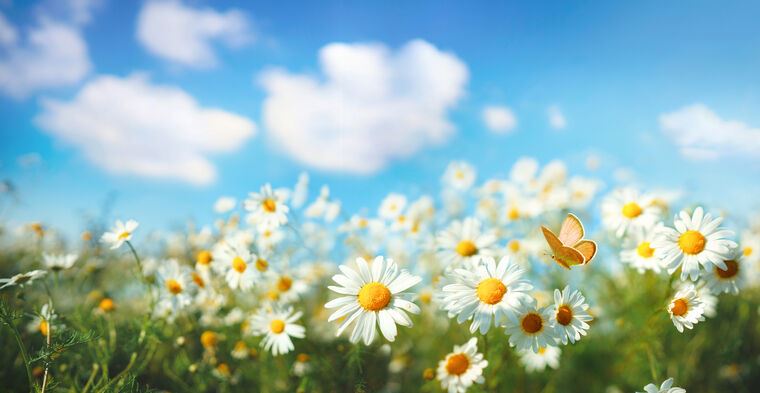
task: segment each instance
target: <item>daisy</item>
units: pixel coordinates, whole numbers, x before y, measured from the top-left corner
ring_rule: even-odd
[[[601,205],[603,225],[608,229],[614,232],[619,239],[628,231],[638,229],[647,229],[656,223],[659,219],[660,209],[653,203],[653,198],[645,194],[641,194],[636,190],[629,188],[624,188],[615,190],[603,200]]]
[[[341,204],[339,201],[335,201],[330,198],[329,186],[322,186],[319,197],[305,209],[304,214],[306,217],[313,218],[322,218],[328,223],[332,222],[340,212]]]
[[[628,264],[640,273],[644,273],[647,269],[659,274],[663,266],[661,260],[655,256],[655,250],[652,245],[656,235],[663,226],[661,223],[648,229],[638,228],[629,232],[625,239],[623,249],[620,253],[620,257],[621,261]]]
[[[157,274],[157,283],[159,287],[159,300],[158,307],[162,314],[166,312],[172,315],[176,315],[178,311],[186,307],[192,303],[192,297],[189,292],[189,285],[191,281],[190,269],[186,266],[181,266],[176,259],[167,259],[159,268]]]
[[[637,392],[640,393],[686,393],[685,389],[678,387],[672,387],[673,382],[673,378],[669,378],[661,384],[659,388],[653,383],[648,384],[644,388],[644,392]]]
[[[285,203],[287,199],[287,191],[280,189],[274,191],[269,183],[261,187],[260,193],[250,193],[249,198],[245,200],[244,205],[246,210],[250,212],[250,217],[252,221],[265,228],[275,228],[285,224],[288,222],[287,214],[290,210]]]
[[[105,243],[110,246],[111,249],[116,249],[122,246],[126,242],[131,240],[133,232],[140,224],[136,221],[130,219],[125,223],[120,220],[116,221],[110,232],[104,233],[101,238],[101,242]]]
[[[402,213],[407,203],[407,199],[404,195],[393,193],[391,193],[382,201],[380,206],[378,212],[379,217],[389,220],[393,220]]]
[[[222,196],[217,199],[213,206],[214,213],[223,214],[233,210],[237,206],[237,201],[235,198],[227,196]]]
[[[549,345],[539,349],[538,353],[530,350],[524,350],[520,352],[520,361],[525,367],[526,371],[531,372],[541,371],[545,370],[547,366],[553,369],[557,369],[559,365],[559,360],[561,353],[561,349],[555,346]]]
[[[483,263],[464,269],[457,269],[447,276],[456,283],[443,287],[443,297],[442,301],[444,310],[448,311],[450,317],[457,316],[457,323],[472,319],[469,332],[473,333],[479,329],[482,335],[489,330],[493,319],[494,326],[499,326],[510,314],[514,313],[521,302],[531,300],[527,292],[531,290],[532,286],[528,281],[520,278],[525,274],[525,270],[510,261],[510,257],[503,257],[497,265],[494,258],[483,258]]]
[[[43,270],[34,270],[28,272],[17,274],[9,278],[0,278],[0,284],[3,284],[0,289],[2,289],[16,285],[23,288],[25,285],[30,284],[39,278],[44,276],[48,273]]]
[[[336,336],[340,335],[352,322],[356,321],[350,340],[356,344],[361,338],[367,346],[374,340],[377,324],[383,336],[389,341],[394,341],[397,334],[396,324],[409,327],[413,325],[406,312],[420,314],[420,308],[410,301],[414,295],[405,291],[421,281],[420,277],[412,275],[405,270],[398,271],[398,267],[393,260],[378,256],[370,264],[363,258],[356,258],[357,269],[352,269],[345,265],[338,266],[343,274],[336,274],[331,278],[341,286],[328,286],[334,292],[344,295],[325,304],[327,309],[338,308],[328,319],[328,323],[348,315],[338,329]]]
[[[46,303],[41,307],[40,313],[35,315],[31,322],[27,325],[27,329],[30,333],[39,332],[42,336],[47,337],[51,332],[53,326],[55,325],[58,329],[62,327],[58,324],[54,324],[58,317],[53,308],[51,303]]]
[[[733,257],[724,261],[726,269],[715,266],[709,271],[703,275],[707,286],[711,292],[715,294],[726,293],[730,293],[737,295],[744,282],[744,268],[746,265],[741,251],[737,249],[733,253]]]
[[[684,211],[674,218],[675,229],[664,227],[659,230],[651,246],[655,248],[655,256],[661,259],[663,264],[671,274],[681,266],[681,280],[685,280],[688,276],[693,282],[700,276],[700,267],[717,266],[724,270],[728,268],[724,261],[730,258],[731,249],[736,248],[738,244],[726,238],[733,235],[733,232],[719,227],[722,217],[713,218],[709,213],[705,215],[702,207],[697,207],[691,217]]]
[[[486,381],[483,375],[483,371],[488,365],[488,361],[484,359],[484,354],[478,353],[477,344],[477,338],[473,337],[468,342],[461,346],[455,345],[452,352],[447,355],[444,359],[440,361],[437,370],[437,378],[441,383],[442,388],[449,393],[464,393],[472,384],[482,384]]]
[[[254,334],[258,336],[264,335],[261,345],[267,351],[271,350],[274,356],[287,353],[295,349],[291,338],[305,338],[305,328],[295,323],[302,315],[300,311],[294,312],[292,306],[284,309],[264,307],[250,318],[250,326]]]
[[[255,263],[257,259],[256,255],[252,254],[244,244],[233,239],[229,239],[219,244],[218,244],[214,251],[213,265],[215,269],[219,274],[223,274],[228,285],[232,289],[236,289],[247,290],[253,287],[255,281],[258,276],[258,271],[251,264]]]
[[[71,268],[78,257],[76,254],[64,254],[56,255],[52,254],[44,253],[43,258],[44,263],[47,268],[55,272]]]
[[[463,221],[453,221],[448,228],[442,231],[436,238],[439,260],[448,268],[475,264],[484,256],[490,256],[494,254],[494,249],[492,248],[497,240],[496,235],[491,231],[483,233],[481,230],[481,222],[475,218],[467,218]]]
[[[469,163],[462,161],[456,161],[449,164],[443,176],[443,183],[455,189],[464,191],[472,187],[475,181],[476,175],[474,167]]]
[[[275,275],[272,286],[267,294],[270,299],[278,301],[282,303],[292,303],[297,301],[302,295],[308,291],[309,287],[305,281],[288,271]],[[260,260],[256,262],[257,269],[262,265]]]
[[[533,304],[525,302],[519,305],[515,313],[509,315],[507,323],[505,327],[505,332],[510,336],[509,341],[511,346],[516,347],[517,351],[531,349],[536,353],[542,348],[555,344],[559,339],[556,334],[556,329],[552,324],[554,311],[553,307],[545,307],[540,309]]]
[[[557,288],[554,292],[554,320],[557,334],[564,345],[569,341],[574,343],[587,334],[587,330],[591,327],[586,323],[593,319],[587,311],[589,307],[580,291],[572,290],[566,286],[561,293]]]
[[[668,310],[671,320],[681,334],[685,328],[692,329],[694,324],[705,320],[704,313],[704,306],[701,300],[698,296],[695,288],[692,284],[688,284],[678,291],[668,306]]]

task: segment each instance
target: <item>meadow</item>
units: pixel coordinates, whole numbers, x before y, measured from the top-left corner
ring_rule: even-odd
[[[572,175],[560,160],[541,165],[525,157],[497,179],[479,179],[475,168],[464,162],[452,162],[442,176],[439,194],[410,196],[389,192],[379,207],[348,213],[327,186],[309,184],[306,174],[285,189],[255,184],[243,199],[219,198],[215,223],[195,223],[177,232],[155,234],[141,231],[138,217],[105,217],[89,222],[78,237],[64,237],[55,222],[34,222],[15,229],[0,223],[0,352],[2,391],[26,392],[547,392],[753,392],[760,383],[760,222],[754,212],[722,210],[702,204],[685,192],[604,186],[600,180]],[[556,234],[561,244],[549,244],[541,226]]]

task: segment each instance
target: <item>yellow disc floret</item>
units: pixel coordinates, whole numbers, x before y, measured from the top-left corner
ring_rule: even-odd
[[[446,369],[449,374],[454,375],[460,375],[464,373],[468,370],[470,362],[468,357],[463,353],[458,353],[449,356],[446,363]]]
[[[640,205],[635,202],[627,202],[622,208],[622,213],[626,218],[631,219],[635,218],[642,214],[643,210]]]
[[[528,313],[522,318],[521,323],[522,330],[527,333],[532,334],[539,332],[543,329],[543,320],[541,316],[535,313]]]
[[[507,291],[507,287],[499,279],[493,278],[487,278],[479,283],[476,289],[477,296],[484,303],[492,305],[500,302]]]
[[[285,322],[279,319],[275,319],[270,322],[270,329],[272,333],[278,334],[282,333],[285,329]]]
[[[478,249],[474,242],[467,240],[461,240],[457,245],[455,251],[460,255],[464,257],[469,257],[474,255],[478,253]]]
[[[391,299],[391,292],[386,286],[378,282],[371,282],[364,285],[360,290],[358,296],[358,300],[360,304],[365,310],[372,311],[378,311],[384,309],[389,303]]]
[[[684,253],[692,255],[698,254],[703,251],[706,245],[706,240],[705,236],[698,231],[692,230],[688,230],[682,234],[679,238],[678,242],[679,246]]]
[[[651,247],[650,242],[646,241],[641,243],[640,243],[637,248],[637,252],[640,257],[645,258],[650,258],[652,257],[654,253],[654,249]]]

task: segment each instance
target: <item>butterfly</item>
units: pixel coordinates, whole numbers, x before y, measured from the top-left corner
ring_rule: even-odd
[[[569,270],[571,266],[587,264],[594,258],[598,247],[594,241],[583,239],[584,233],[584,229],[580,220],[573,213],[568,213],[567,217],[563,222],[558,236],[545,226],[541,226],[545,238],[553,253],[552,259],[565,268]]]

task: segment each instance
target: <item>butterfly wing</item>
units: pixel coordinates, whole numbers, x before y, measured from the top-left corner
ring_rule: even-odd
[[[578,217],[571,213],[568,213],[568,217],[564,220],[559,233],[559,239],[563,245],[570,246],[574,245],[582,239],[584,235],[584,229],[582,224]]]
[[[568,270],[573,265],[583,264],[584,258],[580,252],[572,248],[564,246],[558,237],[550,230],[542,225],[541,229],[553,253],[552,258],[559,264]]]
[[[581,254],[583,255],[584,259],[584,264],[588,263],[593,259],[595,255],[597,250],[597,246],[595,242],[590,240],[582,240],[575,244],[573,248]]]

